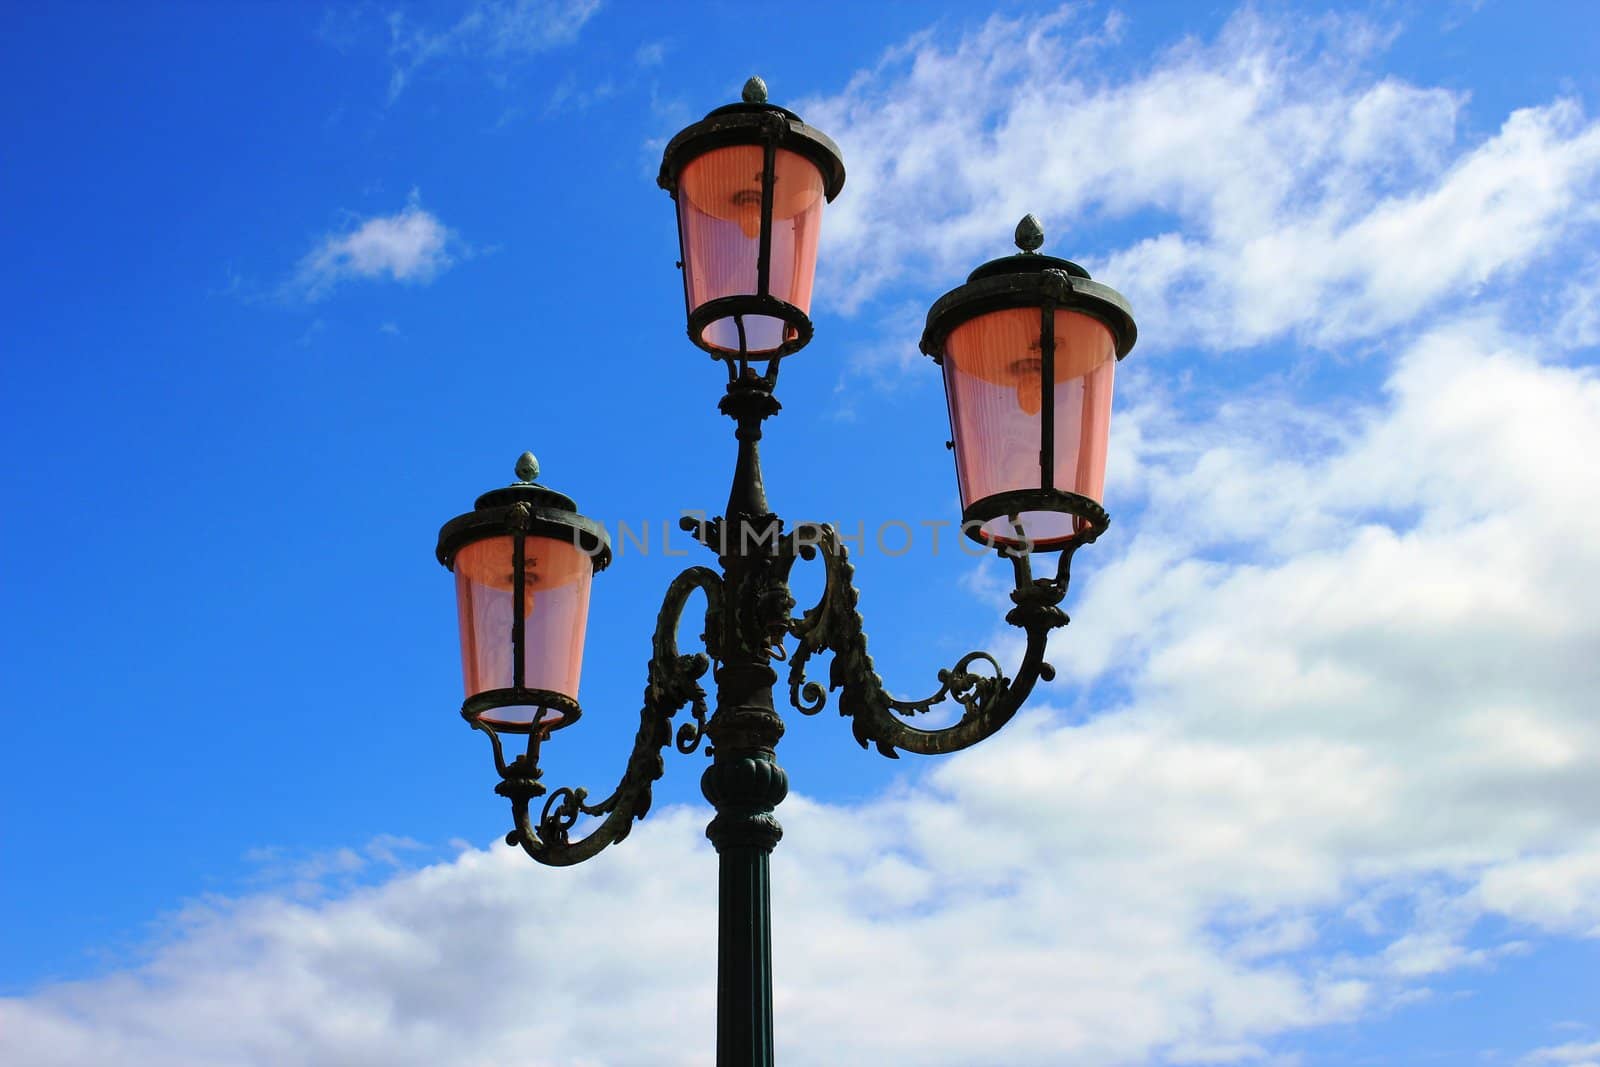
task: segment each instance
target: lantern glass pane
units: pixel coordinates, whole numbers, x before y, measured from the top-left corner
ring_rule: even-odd
[[[758,145],[738,145],[715,149],[690,161],[680,173],[677,199],[682,240],[687,309],[690,313],[713,298],[759,294],[759,262],[764,149]],[[772,296],[809,314],[824,197],[822,174],[811,160],[781,148],[775,155],[772,232],[768,290]],[[742,315],[745,350],[753,355],[773,351],[794,336],[794,329],[777,316]],[[740,352],[739,324],[730,316],[707,324],[701,340],[729,352]]]
[[[524,687],[552,691],[577,700],[593,567],[590,557],[568,540],[528,535],[525,546]],[[458,551],[454,560],[465,695],[513,687],[513,617],[514,537],[502,536],[471,543]],[[560,714],[531,706],[497,708],[483,716],[490,723],[524,724],[561,718]]]
[[[1103,502],[1114,376],[1116,365],[1114,339],[1108,327],[1098,319],[1077,312],[1056,311],[1054,325],[1056,361],[1054,396],[1054,487]]]
[[[1054,317],[1055,353],[1053,380],[1047,390],[1042,380],[1041,310],[1020,307],[979,315],[952,330],[945,344],[944,371],[963,510],[992,495],[1019,490],[1050,488],[1076,493],[1097,501],[1102,499],[1115,360],[1114,343],[1109,329],[1096,318],[1073,311],[1056,311]],[[1048,548],[1074,535],[1084,524],[1074,516],[1047,511],[1029,511],[988,520],[983,529],[992,539],[1019,544],[1024,537]],[[1043,410],[1048,402],[1054,414],[1053,476],[1047,485],[1042,462]]]

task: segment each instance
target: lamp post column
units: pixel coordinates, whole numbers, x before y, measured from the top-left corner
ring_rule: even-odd
[[[717,705],[706,731],[713,748],[713,761],[702,776],[702,792],[717,812],[706,831],[719,855],[718,1001],[717,1067],[771,1067],[774,1061],[773,1036],[769,855],[783,833],[773,811],[787,794],[787,775],[776,762],[774,749],[785,728],[774,707],[773,693],[777,675],[770,665],[772,644],[781,636],[794,603],[776,566],[775,546],[781,523],[767,508],[757,451],[762,421],[779,409],[768,382],[749,371],[730,384],[720,409],[736,420],[739,454],[727,513],[716,529],[724,574],[725,612],[720,629],[721,663],[716,671]]]

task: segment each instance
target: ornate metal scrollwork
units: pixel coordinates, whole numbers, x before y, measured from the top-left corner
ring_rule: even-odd
[[[942,687],[930,697],[914,701],[891,699],[890,706],[903,715],[925,713],[946,699],[953,699],[963,706],[969,714],[977,714],[1007,682],[1003,670],[997,660],[989,652],[975,651],[962,657],[952,668],[940,670],[937,675]],[[971,665],[979,661],[987,663],[993,674],[974,673],[968,670]]]
[[[690,755],[698,748],[706,732],[708,710],[705,698],[703,694],[692,702],[691,713],[693,721],[681,723],[676,734],[675,743],[679,752]]]
[[[1016,677],[1008,678],[994,657],[985,652],[970,652],[938,675],[940,690],[922,700],[900,700],[889,695],[869,656],[849,555],[831,526],[800,525],[779,546],[788,559],[823,557],[826,584],[818,604],[790,622],[790,632],[799,644],[790,657],[789,685],[790,703],[803,714],[814,715],[826,705],[828,691],[839,690],[839,714],[851,719],[854,736],[864,748],[871,744],[883,755],[898,759],[898,749],[924,754],[940,754],[965,748],[993,734],[1016,714],[1038,679],[1052,680],[1055,672],[1043,659],[1049,632],[1070,621],[1059,605],[1067,589],[1071,556],[1078,544],[1063,549],[1054,579],[1033,579],[1028,555],[1011,555],[1018,585],[1006,620],[1027,632],[1027,647]],[[950,698],[964,708],[960,720],[943,729],[923,730],[901,720],[924,712]],[[806,678],[805,668],[815,653],[832,652],[828,688]],[[980,663],[989,669],[981,673],[970,669]]]
[[[537,764],[538,734],[530,735],[528,755],[505,762],[499,737],[487,726],[475,724],[490,735],[501,780],[495,791],[511,800],[515,827],[506,837],[507,844],[519,845],[535,860],[554,867],[580,863],[628,835],[633,821],[645,817],[652,803],[652,784],[664,774],[663,749],[673,741],[672,717],[687,704],[695,723],[683,723],[677,734],[678,750],[691,753],[699,744],[707,716],[706,694],[699,681],[710,667],[710,657],[701,653],[681,655],[677,648],[677,629],[689,596],[697,589],[705,594],[707,605],[705,635],[714,643],[722,607],[722,583],[716,572],[704,567],[692,567],[678,575],[669,587],[657,620],[640,723],[625,771],[616,789],[605,799],[590,805],[587,789],[563,787],[549,793],[536,824],[529,813],[531,800],[546,793]],[[570,832],[583,814],[604,820],[584,837],[571,841]]]

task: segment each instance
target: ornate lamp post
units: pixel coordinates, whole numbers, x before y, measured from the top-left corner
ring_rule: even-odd
[[[844,184],[838,147],[791,112],[767,103],[765,84],[752,78],[741,103],[717,109],[669,142],[658,181],[677,203],[690,340],[726,365],[729,379],[718,408],[735,421],[738,451],[729,503],[720,519],[683,521],[683,528],[718,556],[719,569],[691,566],[670,583],[655,631],[638,731],[619,785],[601,801],[580,788],[546,789],[539,764],[541,743],[580,715],[577,693],[590,580],[611,558],[604,529],[577,513],[573,500],[534,482],[539,468],[526,453],[517,465],[518,483],[487,493],[441,530],[437,558],[456,575],[466,690],[462,716],[487,735],[515,826],[505,839],[545,865],[575,865],[621,839],[648,810],[668,745],[687,755],[708,742],[701,790],[717,812],[706,831],[719,854],[718,1067],[773,1064],[768,857],[782,835],[773,811],[787,793],[787,777],[773,755],[785,726],[773,703],[779,677],[772,663],[788,658],[787,699],[802,715],[820,712],[831,689],[858,742],[884,754],[953,752],[987,738],[1012,718],[1039,679],[1055,676],[1044,656],[1049,633],[1069,621],[1061,608],[1074,552],[1103,533],[1109,520],[1101,504],[1114,367],[1135,342],[1135,325],[1124,299],[1075,264],[1038,253],[1043,233],[1031,214],[1017,228],[1018,253],[986,264],[932,306],[920,345],[943,369],[966,534],[1011,561],[1016,582],[1007,622],[1025,631],[1026,651],[1013,677],[987,652],[972,652],[938,674],[939,689],[921,701],[892,698],[869,658],[848,555],[832,527],[802,522],[788,530],[767,504],[757,449],[764,421],[781,410],[774,392],[781,360],[803,349],[813,334],[808,314],[821,213]],[[786,579],[797,560],[820,560],[826,573],[820,602],[797,615]],[[695,592],[704,599],[704,652],[682,654],[676,640],[679,620]],[[948,698],[962,705],[960,720],[943,729],[923,730],[906,721]],[[834,657],[827,689],[805,677],[808,661],[823,651]],[[1033,561],[1050,553],[1057,556],[1054,576],[1035,577]],[[506,760],[502,737],[527,736],[526,750]],[[700,681],[714,663],[715,710]],[[574,837],[583,816],[598,820]]]

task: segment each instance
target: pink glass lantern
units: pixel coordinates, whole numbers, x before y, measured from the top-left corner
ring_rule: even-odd
[[[473,511],[452,520],[440,531],[438,559],[455,574],[464,686],[463,716],[498,731],[543,736],[579,718],[578,692],[592,576],[610,561],[609,541],[603,528],[577,513],[572,499],[534,482],[539,468],[527,452],[517,463],[518,483],[480,496]]]
[[[1012,550],[1051,551],[1096,538],[1108,522],[1102,506],[1115,365],[1134,345],[1137,330],[1125,300],[1076,264],[1036,253],[1044,234],[1031,214],[1018,225],[1019,254],[994,261],[974,270],[966,284],[940,298],[929,314],[921,349],[942,364],[966,534],[981,543]]]
[[[842,161],[834,142],[787,110],[767,103],[765,83],[754,77],[745,85],[744,102],[717,109],[673,138],[666,148],[658,181],[676,199],[689,334],[696,345],[720,358],[742,361],[776,359],[798,350],[809,341],[812,329],[809,316],[823,206],[838,194],[845,178]]]

